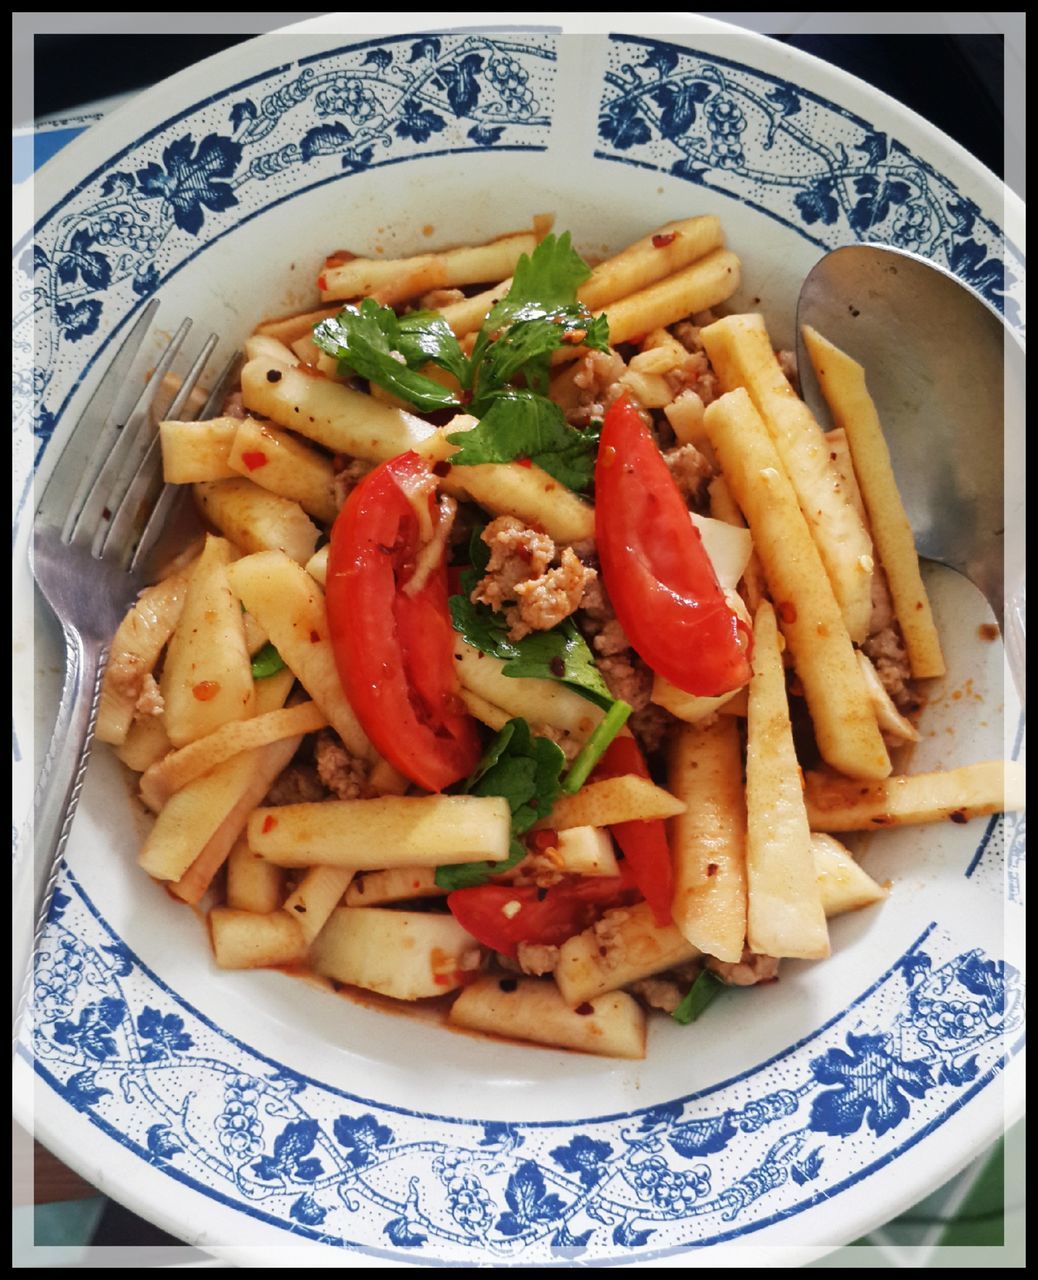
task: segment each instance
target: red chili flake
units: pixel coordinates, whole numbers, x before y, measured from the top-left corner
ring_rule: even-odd
[[[269,460],[263,451],[246,451],[242,453],[242,461],[249,471],[253,471],[267,464]]]
[[[587,1016],[593,1014],[593,1006],[588,1002],[583,1002],[574,1008],[574,1013],[581,1016]]]
[[[311,630],[310,635],[310,641],[312,644],[320,642],[320,636],[318,632],[314,630]]]
[[[717,874],[719,867],[717,863],[708,863],[706,869],[706,873],[709,878]]]
[[[452,468],[450,463],[446,461],[440,461],[433,465],[432,470],[434,474],[441,478],[446,477],[450,472]]]
[[[323,273],[318,276],[317,284],[318,288],[323,291],[327,290],[327,282],[326,277]]]
[[[271,815],[267,815],[264,819],[261,830],[263,834],[267,833],[277,825],[277,819]]]
[[[671,244],[676,238],[678,232],[669,232],[671,233],[655,234],[652,238],[652,244],[654,248],[661,249]]]
[[[198,701],[207,702],[217,695],[220,689],[220,683],[212,681],[202,681],[194,686],[192,690],[194,696]]]
[[[346,264],[354,259],[356,255],[349,251],[343,250],[338,250],[329,255],[326,259],[324,264],[325,268],[335,268]]]
[[[961,824],[967,823],[968,819],[966,814],[962,809],[951,812],[949,815],[950,820],[956,823]]]
[[[527,468],[531,468],[533,464],[529,457],[521,456],[515,459],[516,463],[521,466]]]
[[[433,980],[435,984],[447,986],[451,980],[450,976],[445,974],[433,974]]]
[[[558,833],[553,829],[545,829],[534,832],[531,836],[531,843],[536,849],[541,850],[551,847],[556,847],[558,843]]]
[[[780,620],[788,625],[795,623],[797,619],[797,611],[795,605],[789,601],[779,603],[778,609],[778,613]]]
[[[557,655],[551,659],[549,664],[550,670],[553,675],[558,678],[562,678],[565,674],[565,662],[561,656]]]
[[[578,345],[583,342],[587,335],[587,329],[573,329],[562,335],[562,341],[567,344],[572,345]]]

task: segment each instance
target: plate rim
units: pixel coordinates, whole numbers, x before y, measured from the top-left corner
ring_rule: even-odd
[[[880,100],[883,114],[909,119],[913,128],[931,133],[946,147],[957,149],[960,153],[963,165],[975,175],[980,175],[985,181],[995,184],[1011,198],[1007,203],[1018,202],[1022,211],[1023,203],[990,170],[957,143],[903,104],[844,71],[801,51],[778,45],[765,36],[713,20],[701,19],[691,23],[689,31],[653,32],[650,37],[661,40],[683,38],[703,34],[702,23],[709,22],[710,32],[736,36],[769,48],[783,50],[793,65],[807,63],[824,69],[828,76],[855,86],[856,93],[864,90],[871,101]],[[44,179],[44,187],[52,180],[57,183],[63,154],[67,165],[69,158],[77,159],[80,151],[86,156],[90,145],[99,151],[109,150],[107,140],[110,125],[114,137],[125,127],[122,120],[130,121],[129,109],[133,106],[135,98],[70,144],[68,151],[77,148],[76,156],[70,157],[61,153],[42,167],[37,176]],[[161,90],[168,92],[172,89],[177,89],[181,80],[185,82],[198,74],[200,68],[208,64],[229,61],[235,51],[236,47],[198,63],[144,91],[139,97],[150,96]],[[384,32],[385,36],[418,33],[423,29],[402,21],[398,26]],[[265,35],[247,43],[254,46],[286,31],[309,27],[308,22]],[[107,1189],[99,1187],[115,1199],[122,1199],[125,1192],[124,1188]],[[976,1155],[975,1151],[963,1157],[960,1167],[964,1167]],[[75,1167],[76,1157],[73,1153],[71,1158],[62,1157],[71,1167]],[[948,1179],[942,1175],[935,1175],[934,1187]],[[60,1146],[60,1127],[55,1131],[58,1141],[53,1145]],[[426,29],[444,30],[441,24]],[[628,31],[621,31],[620,35],[636,34]],[[996,1125],[994,1131],[999,1132],[1002,1125]],[[404,1260],[418,1263],[420,1259]],[[687,15],[672,15],[684,19]],[[480,15],[466,15],[471,19]],[[340,1263],[343,1255],[339,1250]],[[27,519],[24,515],[22,523]],[[984,1146],[991,1140],[986,1140]]]

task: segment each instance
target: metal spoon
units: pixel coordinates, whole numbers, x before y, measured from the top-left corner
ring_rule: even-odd
[[[812,326],[864,366],[890,451],[900,490],[920,554],[960,571],[984,593],[1001,628],[1011,671],[1023,701],[1025,616],[1023,520],[1024,487],[1023,424],[1024,354],[1015,336],[994,308],[947,271],[922,258],[886,245],[850,245],[827,253],[810,271],[801,289],[797,309],[797,358],[802,394],[824,427],[830,420],[800,332],[804,323]],[[1019,458],[1006,456],[1005,439],[1019,440]],[[1006,423],[1019,423],[1019,431],[1005,432]]]

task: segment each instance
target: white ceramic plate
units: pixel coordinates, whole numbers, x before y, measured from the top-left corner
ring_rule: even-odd
[[[690,1028],[655,1019],[645,1063],[630,1064],[482,1041],[343,1001],[277,973],[217,973],[201,922],[135,869],[141,824],[116,761],[102,749],[92,759],[37,977],[33,1047],[18,1056],[18,1105],[44,1143],[104,1191],[186,1242],[231,1249],[234,1260],[345,1264],[686,1263],[689,1248],[795,1262],[857,1237],[922,1197],[992,1142],[1021,1099],[1023,819],[887,832],[870,838],[867,869],[894,887],[886,905],[833,922],[833,958],[820,965],[786,962],[778,985],[729,995]],[[767,40],[685,15],[666,15],[664,34],[617,35],[601,20],[522,15],[521,26],[464,13],[431,33],[375,15],[378,31],[309,28],[241,45],[152,89],[71,145],[37,177],[34,237],[16,246],[16,567],[25,596],[26,486],[35,463],[45,473],[129,320],[157,292],[165,329],[187,313],[232,351],[259,318],[309,304],[321,260],[338,247],[394,253],[489,237],[549,209],[588,254],[616,248],[671,217],[717,211],[744,266],[744,305],[764,310],[777,343],[790,346],[798,284],[823,249],[865,237],[893,240],[943,261],[1019,323],[1023,270],[1008,222],[1021,214],[992,176],[926,123],[858,81]],[[1021,753],[1022,729],[997,646],[977,638],[988,607],[965,580],[940,572],[930,580],[950,663],[924,718],[913,770]],[[30,689],[35,683],[45,725],[61,653],[41,622],[35,659],[16,652],[15,779],[24,808],[32,792]]]

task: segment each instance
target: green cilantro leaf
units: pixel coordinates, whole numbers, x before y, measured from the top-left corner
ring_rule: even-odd
[[[605,316],[593,317],[577,300],[576,291],[591,271],[572,247],[569,233],[544,237],[531,254],[520,257],[509,292],[492,308],[477,337],[472,354],[468,359],[443,315],[432,311],[413,312],[403,316],[369,298],[314,326],[314,342],[348,369],[424,411],[466,407],[481,421],[474,430],[449,437],[463,447],[451,459],[453,465],[504,463],[527,457],[573,491],[586,492],[592,483],[597,445],[596,435],[570,428],[560,407],[547,398],[551,355],[569,339],[603,351],[608,349],[608,323]],[[462,397],[419,371],[431,362],[455,376],[467,395]],[[520,389],[512,385],[520,377],[526,385]]]
[[[513,321],[522,307],[532,304],[546,311],[575,304],[577,288],[591,276],[591,268],[572,247],[571,235],[568,231],[559,236],[550,233],[541,240],[530,255],[523,254],[517,263],[508,293],[493,308],[487,320],[492,329]]]
[[[500,862],[480,862],[440,866],[436,869],[435,881],[438,886],[449,891],[457,889],[476,887],[487,882],[491,876],[499,875],[512,869],[527,855],[528,851],[521,841],[513,837],[508,858]]]
[[[517,656],[517,645],[508,637],[508,627],[502,614],[494,612],[489,606],[472,602],[468,595],[454,595],[449,598],[448,604],[454,630],[460,634],[467,643],[484,653],[502,660],[507,660]]]
[[[379,306],[373,299],[366,298],[358,306],[348,305],[335,317],[320,322],[313,330],[313,341],[324,351],[338,359],[342,365],[421,409],[428,411],[461,405],[455,393],[415,369],[431,361],[452,371],[466,372],[466,362],[455,337],[441,317],[432,312],[418,313],[400,322],[391,308]]]
[[[517,864],[527,851],[518,837],[530,828],[537,819],[549,813],[561,791],[560,776],[566,761],[562,750],[550,740],[532,735],[528,724],[523,718],[514,718],[505,724],[462,789],[464,793],[483,796],[502,796],[508,801],[512,817],[512,838],[509,857],[505,862],[484,862],[438,867],[435,881],[441,888],[454,889],[480,884]]]
[[[511,383],[521,373],[527,387],[543,396],[548,394],[551,354],[565,344],[567,334],[579,335],[573,341],[605,351],[608,345],[608,321],[604,315],[593,320],[585,308],[574,305],[542,314],[536,314],[515,319],[497,338],[474,352],[473,361],[479,360],[471,410],[478,415],[492,394]]]
[[[551,630],[532,633],[514,645],[516,653],[505,665],[502,673],[515,678],[530,677],[557,680],[572,687],[590,701],[607,710],[613,705],[614,701],[587,644],[572,619],[568,618]]]
[[[508,293],[493,306],[477,336],[471,359],[474,406],[472,410],[478,417],[487,399],[521,372],[528,386],[544,396],[547,392],[550,354],[568,341],[566,335],[580,330],[582,343],[604,351],[608,348],[608,322],[605,316],[594,318],[577,300],[576,291],[592,272],[572,246],[568,231],[561,236],[547,235],[530,254],[520,256]]]
[[[689,991],[676,1008],[671,1013],[672,1018],[682,1025],[687,1025],[697,1019],[726,985],[705,969],[696,979]]]
[[[527,458],[572,490],[582,492],[589,488],[594,475],[596,441],[568,424],[560,407],[552,401],[528,391],[508,389],[497,394],[475,428],[448,436],[449,442],[461,447],[450,459],[452,466],[509,462],[519,458]]]
[[[425,362],[431,362],[445,369],[464,384],[469,374],[468,361],[462,350],[457,338],[450,326],[438,311],[411,312],[398,319],[399,349],[411,367]]]
[[[267,678],[277,673],[285,668],[285,664],[279,652],[272,643],[267,642],[256,652],[251,661],[251,669],[254,680]]]

